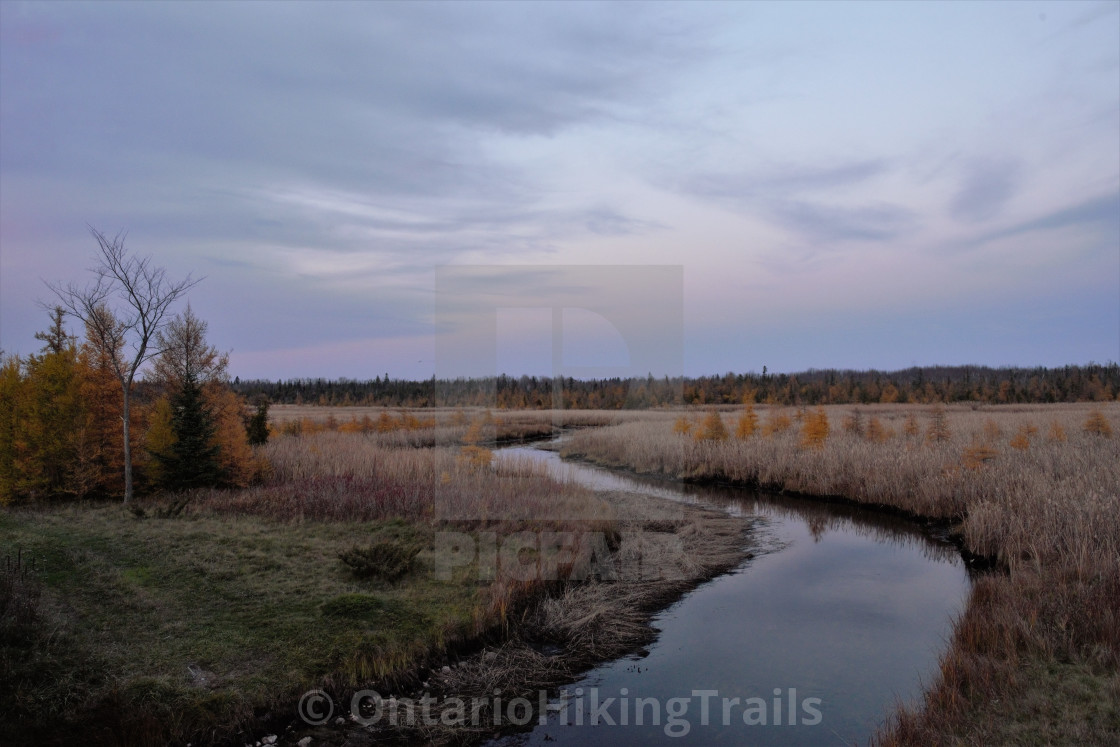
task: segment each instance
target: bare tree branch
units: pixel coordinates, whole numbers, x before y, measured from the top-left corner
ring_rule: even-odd
[[[167,315],[170,307],[201,279],[193,279],[190,275],[178,282],[169,281],[163,268],[152,267],[150,256],[138,257],[125,251],[123,230],[111,238],[90,226],[89,230],[98,244],[98,265],[90,270],[95,276],[94,282],[82,288],[73,284],[47,284],[68,314],[82,321],[112,367],[122,387],[125,466],[125,503],[132,499],[132,471],[129,435],[129,415],[131,390],[138,371],[146,361],[160,352],[150,345],[170,320]],[[129,355],[123,350],[127,346],[131,349]]]

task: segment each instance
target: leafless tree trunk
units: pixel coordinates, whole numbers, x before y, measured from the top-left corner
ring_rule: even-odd
[[[111,238],[91,227],[90,231],[98,244],[98,266],[91,270],[95,275],[95,281],[81,288],[73,284],[47,284],[58,297],[67,313],[82,321],[108,360],[122,387],[124,456],[125,505],[133,499],[132,463],[130,437],[130,403],[132,386],[138,370],[146,361],[160,352],[151,345],[166,324],[169,307],[199,281],[189,277],[174,283],[166,277],[165,269],[151,266],[151,257],[138,257],[125,251],[123,232]]]

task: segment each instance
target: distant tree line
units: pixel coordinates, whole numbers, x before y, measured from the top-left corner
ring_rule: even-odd
[[[1111,363],[1053,368],[995,368],[980,366],[914,367],[898,371],[814,369],[795,374],[729,373],[719,376],[581,380],[533,376],[411,381],[378,377],[367,381],[344,379],[233,380],[232,389],[243,396],[262,396],[277,404],[387,406],[392,407],[471,406],[536,409],[634,409],[685,404],[702,405],[754,403],[805,406],[829,404],[911,403],[922,404],[965,402],[992,404],[1104,401],[1120,399],[1120,365]]]

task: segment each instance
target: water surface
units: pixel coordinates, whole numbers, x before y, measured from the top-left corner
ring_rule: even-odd
[[[557,474],[600,490],[621,490],[720,507],[738,515],[757,517],[755,535],[770,551],[757,555],[733,572],[698,587],[654,619],[659,638],[646,651],[597,667],[552,700],[547,722],[526,733],[506,737],[492,744],[634,745],[655,743],[698,744],[816,745],[865,743],[897,700],[914,700],[935,674],[938,655],[945,647],[954,616],[961,612],[970,581],[957,550],[903,520],[855,508],[730,488],[697,486],[640,478],[587,465],[562,462],[557,454],[528,447],[502,449],[502,456],[540,460]]]

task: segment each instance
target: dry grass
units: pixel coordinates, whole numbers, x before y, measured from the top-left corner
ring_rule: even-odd
[[[1092,692],[1116,692],[1120,665],[1120,440],[1111,436],[1120,421],[1120,405],[1069,404],[1036,406],[917,408],[910,406],[829,407],[836,420],[867,421],[867,428],[850,427],[828,433],[821,443],[806,443],[813,420],[802,416],[799,431],[787,412],[775,407],[763,413],[762,435],[726,441],[697,441],[674,432],[671,413],[656,421],[627,423],[574,435],[563,453],[615,466],[680,478],[729,482],[824,496],[835,496],[956,523],[969,551],[996,559],[1005,573],[979,578],[921,711],[901,709],[880,739],[885,744],[990,743],[991,735],[1046,734],[1042,742],[1106,742],[1120,737],[1120,713],[1105,707],[1106,719],[1088,724],[1076,717],[1076,704],[1050,703],[1048,708],[1019,709],[1008,723],[995,728],[983,715],[995,711],[993,704],[1026,692],[1053,692],[1056,699],[1081,691],[1062,678],[1071,671],[1091,679]],[[1031,673],[1049,676],[1052,687],[1032,690]]]
[[[296,436],[330,432],[358,433],[370,436],[378,445],[391,448],[408,448],[446,446],[460,443],[473,423],[483,422],[482,442],[492,444],[510,443],[549,438],[565,428],[582,428],[607,425],[622,421],[623,416],[615,412],[542,410],[538,411],[494,411],[477,408],[428,408],[417,410],[370,407],[319,407],[296,405],[277,405],[270,408],[270,430],[276,436]]]
[[[384,446],[376,436],[341,432],[322,432],[298,437],[280,437],[269,442],[261,452],[271,465],[270,476],[263,484],[239,491],[199,491],[186,507],[188,514],[212,514],[255,515],[281,521],[368,521],[398,518],[414,520],[470,520],[476,522],[547,521],[611,519],[609,510],[589,489],[555,481],[542,467],[506,461],[493,468],[478,469],[478,464],[462,458],[458,448],[426,448],[404,449]]]
[[[718,511],[619,493],[606,496],[615,512],[622,540],[614,558],[621,571],[636,557],[660,571],[647,578],[621,578],[617,581],[567,584],[521,608],[510,637],[445,669],[432,669],[418,691],[386,701],[388,710],[396,710],[396,727],[386,726],[394,720],[387,711],[372,736],[390,736],[409,743],[454,744],[495,734],[491,704],[497,691],[506,703],[519,696],[528,699],[536,714],[538,692],[561,686],[598,663],[615,658],[652,641],[657,636],[650,624],[651,615],[692,587],[740,564],[747,549],[747,521]],[[476,726],[448,728],[437,723],[425,725],[414,715],[410,724],[406,708],[426,693],[447,708],[448,698],[476,699],[484,704]],[[432,721],[440,721],[438,708],[432,712]],[[663,542],[667,536],[677,541]]]
[[[239,491],[199,491],[185,500],[153,499],[132,513],[115,506],[72,506],[61,512],[2,513],[5,540],[51,555],[52,597],[75,634],[69,638],[41,636],[42,658],[11,666],[6,652],[0,651],[4,674],[19,672],[11,687],[34,681],[34,703],[20,705],[10,720],[0,717],[0,734],[35,728],[48,735],[76,728],[67,718],[78,713],[92,735],[143,729],[121,739],[134,744],[182,743],[246,725],[254,707],[269,705],[294,714],[285,699],[314,684],[336,691],[378,681],[397,687],[416,667],[455,644],[501,634],[535,602],[559,590],[553,578],[483,579],[475,567],[457,567],[450,582],[423,570],[439,563],[432,545],[442,526],[462,530],[615,532],[615,506],[585,488],[556,481],[536,464],[505,459],[481,470],[459,460],[459,447],[404,449],[382,445],[373,434],[327,431],[274,439],[259,452],[272,464],[266,484]],[[381,539],[420,548],[416,571],[398,579],[356,578],[339,558],[355,547],[376,546]],[[220,670],[222,706],[209,707],[210,691],[179,682],[198,659],[211,683]],[[113,681],[129,691],[116,699]]]

